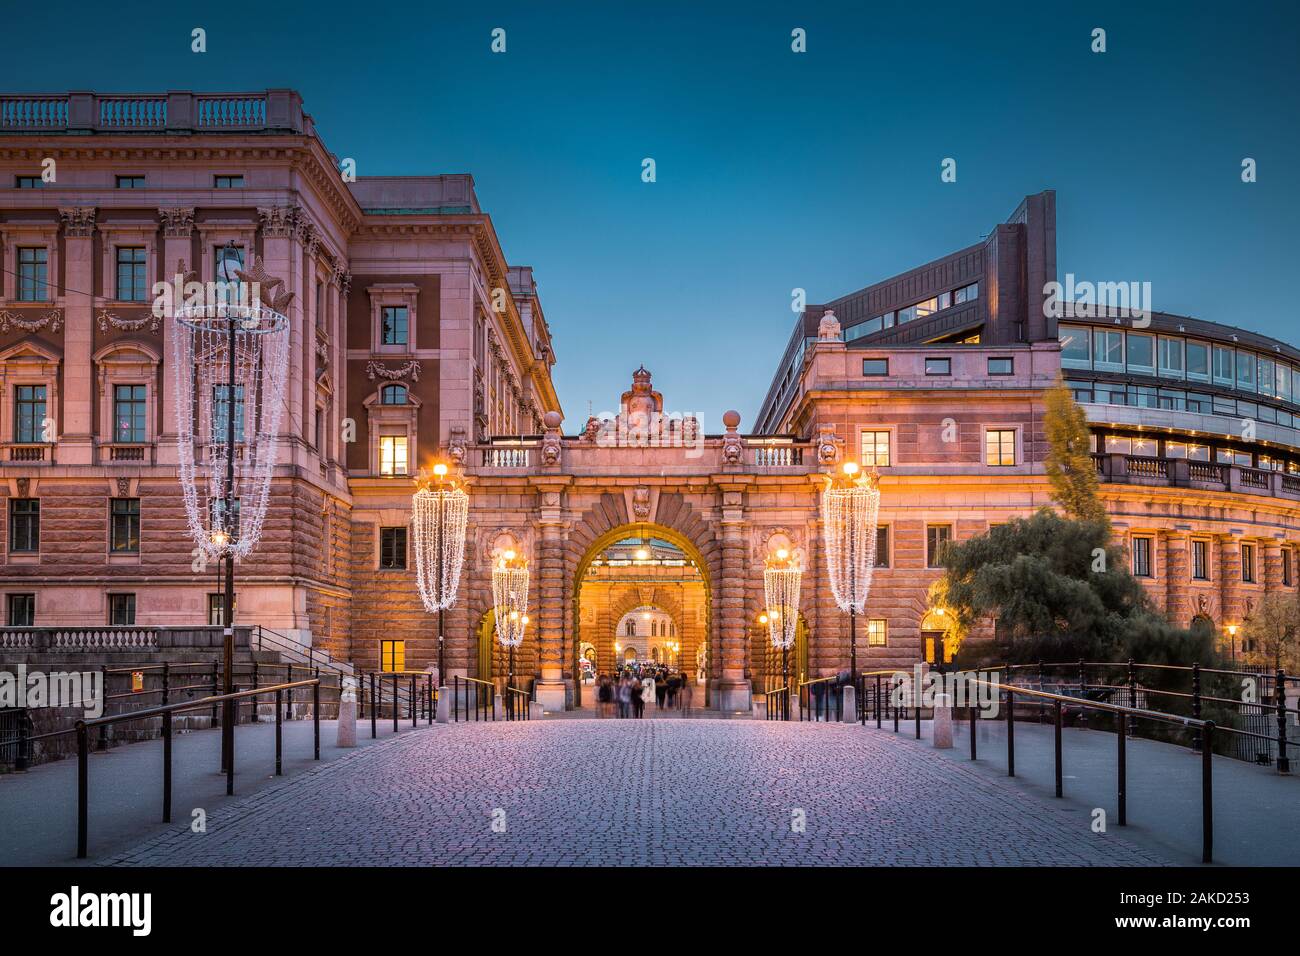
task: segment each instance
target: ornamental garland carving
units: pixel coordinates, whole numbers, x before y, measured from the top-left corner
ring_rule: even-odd
[[[107,333],[110,328],[122,331],[138,331],[148,326],[148,331],[153,334],[157,334],[160,329],[160,321],[158,317],[150,314],[137,319],[124,319],[106,310],[100,310],[98,317],[98,324],[101,332]]]
[[[413,360],[396,369],[389,369],[373,361],[368,362],[366,372],[369,379],[373,381],[377,376],[392,381],[404,378],[409,375],[412,381],[418,382],[422,367],[420,362]]]
[[[27,319],[18,314],[5,310],[0,310],[0,333],[6,333],[10,331],[11,326],[32,334],[48,327],[50,332],[57,333],[61,327],[63,322],[62,311],[57,309],[46,312],[40,319]]]

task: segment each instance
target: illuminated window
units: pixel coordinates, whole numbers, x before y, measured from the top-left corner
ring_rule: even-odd
[[[381,671],[388,673],[397,673],[405,671],[405,640],[385,640],[381,642]]]
[[[1016,437],[1014,429],[988,429],[985,434],[985,455],[986,465],[995,467],[1012,466],[1016,465]]]
[[[882,647],[887,645],[887,622],[883,619],[871,619],[868,621],[867,634],[867,642],[868,646],[877,646]]]
[[[140,498],[112,498],[110,502],[111,525],[110,530],[110,550],[115,553],[138,553],[140,548]]]
[[[886,431],[862,431],[861,436],[861,465],[866,466],[890,466],[890,433]]]
[[[404,435],[398,436],[380,436],[380,474],[386,476],[399,476],[408,474],[408,438]]]
[[[929,525],[927,529],[927,568],[941,568],[944,556],[952,540],[952,525]]]

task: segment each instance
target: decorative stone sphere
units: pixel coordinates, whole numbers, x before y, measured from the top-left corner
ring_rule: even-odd
[[[734,410],[729,410],[724,413],[723,418],[723,425],[729,429],[733,429],[739,426],[741,419],[740,413]]]
[[[543,423],[546,428],[551,429],[559,428],[562,423],[563,419],[562,415],[558,411],[552,410],[545,413],[543,417]]]

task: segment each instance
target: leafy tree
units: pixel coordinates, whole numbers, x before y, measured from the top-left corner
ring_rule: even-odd
[[[1044,431],[1049,446],[1045,467],[1052,490],[1053,499],[1069,517],[1083,521],[1098,521],[1108,525],[1107,513],[1099,497],[1099,482],[1090,449],[1090,434],[1085,414],[1073,397],[1062,378],[1058,376],[1056,383],[1045,394]]]
[[[1265,595],[1256,609],[1244,622],[1242,628],[1243,645],[1252,649],[1245,654],[1249,664],[1270,669],[1284,668],[1293,672],[1300,661],[1300,597],[1294,592],[1272,592]]]

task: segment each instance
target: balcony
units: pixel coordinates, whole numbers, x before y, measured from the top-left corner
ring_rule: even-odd
[[[268,131],[311,132],[311,120],[302,110],[301,97],[292,90],[279,89],[256,92],[198,94],[182,91],[147,94],[99,94],[86,92],[48,95],[0,94],[0,133],[95,133],[174,132],[179,133]]]
[[[143,465],[154,465],[154,446],[149,443],[112,443],[100,445],[98,449],[99,464],[114,464],[121,463]]]
[[[10,464],[32,465],[37,464],[54,464],[55,459],[54,452],[55,446],[51,443],[11,443],[1,446],[3,450],[3,463]]]
[[[1300,476],[1278,472],[1222,463],[1118,454],[1092,454],[1100,481],[1107,482],[1223,491],[1300,500]]]

